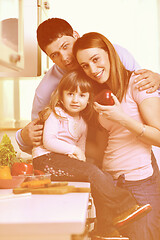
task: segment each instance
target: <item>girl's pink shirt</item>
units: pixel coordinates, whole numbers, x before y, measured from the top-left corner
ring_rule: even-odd
[[[121,174],[125,174],[125,180],[132,181],[144,179],[152,175],[153,171],[151,163],[151,145],[144,144],[143,142],[139,140],[135,134],[131,132],[121,125],[112,121],[105,119],[102,114],[99,117],[100,124],[109,131],[108,145],[105,152],[103,163],[103,171],[109,171],[113,176],[116,180]],[[144,91],[139,91],[135,86],[134,80],[135,76],[132,74],[126,96],[126,98],[124,97],[121,103],[121,106],[124,112],[131,117],[136,120],[143,123],[140,114],[138,110],[138,106],[144,99],[154,97],[159,97],[157,92],[149,94]]]
[[[32,149],[32,157],[34,158],[47,153],[54,152],[64,154],[72,154],[74,151],[76,146],[80,148],[83,152],[85,152],[85,148],[87,132],[87,125],[83,119],[84,118],[80,117],[76,119],[68,114],[63,110],[59,107],[57,107],[56,110],[57,114],[65,118],[59,118],[53,113],[50,114],[49,118],[45,121],[43,135],[43,146],[40,146]]]

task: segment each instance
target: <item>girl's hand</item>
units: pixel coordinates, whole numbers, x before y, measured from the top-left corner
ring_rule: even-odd
[[[103,115],[103,117],[109,120],[111,120],[117,122],[122,121],[124,118],[126,114],[124,113],[122,109],[119,101],[116,96],[112,93],[111,96],[112,96],[115,103],[115,104],[111,106],[107,106],[101,105],[96,102],[94,104],[94,109],[101,115]]]
[[[78,147],[76,147],[74,152],[73,153],[68,155],[69,157],[78,159],[79,160],[86,161],[86,158],[84,152]]]

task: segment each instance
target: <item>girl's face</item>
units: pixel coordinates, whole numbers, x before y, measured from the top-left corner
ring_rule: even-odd
[[[108,53],[104,50],[100,48],[87,48],[89,49],[79,50],[78,49],[77,56],[77,60],[80,65],[83,69],[86,74],[91,78],[97,82],[101,84],[106,82],[108,79],[110,75],[110,63]]]
[[[62,99],[63,105],[67,111],[71,116],[79,116],[79,113],[85,109],[89,100],[89,92],[84,92],[86,93],[81,92],[80,88],[78,86],[77,91],[72,92],[68,90],[63,91],[63,97]]]

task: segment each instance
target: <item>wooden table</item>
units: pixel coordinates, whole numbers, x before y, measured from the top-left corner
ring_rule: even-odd
[[[61,239],[65,240],[72,239],[71,236],[74,234],[78,235],[83,233],[85,229],[85,225],[87,214],[89,195],[89,193],[68,193],[61,195],[33,195],[25,197],[0,200],[0,239],[5,240],[61,240]],[[74,185],[78,187],[88,187],[91,185],[88,183],[73,183],[73,182],[68,185]],[[12,190],[4,190],[0,189],[0,194],[12,193]]]

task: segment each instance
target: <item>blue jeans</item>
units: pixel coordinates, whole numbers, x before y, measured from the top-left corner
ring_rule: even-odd
[[[137,181],[123,181],[122,185],[123,189],[125,189],[131,192],[137,201],[139,205],[143,205],[149,202],[152,207],[152,211],[146,215],[146,216],[132,223],[126,228],[121,232],[124,236],[129,237],[130,240],[160,240],[160,179],[159,172],[156,171],[153,175],[153,176],[148,178],[148,179]]]
[[[76,159],[70,158],[66,155],[54,153],[50,153],[33,159],[33,163],[34,169],[43,170],[41,171],[47,172],[52,174],[52,181],[65,181],[63,180],[72,181],[85,181],[90,182],[91,186],[91,192],[94,202],[96,210],[97,224],[97,229],[99,234],[104,234],[113,229],[112,222],[113,218],[136,205],[136,201],[133,197],[130,192],[124,189],[115,186],[112,176],[108,173],[103,173],[96,165],[86,162],[81,161]]]

